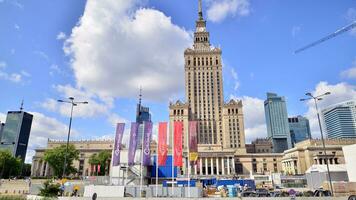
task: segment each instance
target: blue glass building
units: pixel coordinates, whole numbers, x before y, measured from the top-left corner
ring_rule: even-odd
[[[310,128],[309,121],[307,118],[300,116],[296,116],[298,117],[292,117],[288,118],[289,125],[291,137],[292,146],[294,147],[295,144],[302,141],[309,139],[311,139],[311,133]]]
[[[141,148],[142,144],[142,139],[144,131],[144,122],[151,122],[151,115],[149,111],[149,108],[147,107],[142,106],[141,102],[141,98],[142,96],[140,93],[139,103],[137,104],[136,115],[136,123],[140,124],[139,125],[138,130],[138,139],[139,143],[138,144],[138,148]]]
[[[0,140],[0,149],[6,149],[10,151],[15,157],[20,157],[23,161],[25,160],[28,143],[29,138],[32,124],[33,115],[26,112],[20,111],[9,111],[7,115],[6,122]]]
[[[333,105],[327,108],[322,110],[322,115],[324,122],[324,128],[326,129],[327,137],[331,139],[339,139],[352,138],[356,138],[356,100],[352,100],[350,101],[344,102]]]
[[[267,98],[264,102],[265,116],[267,127],[268,138],[272,141],[273,148],[273,152],[280,153],[292,147],[288,119],[286,104],[285,98],[281,97],[274,93],[267,93]]]

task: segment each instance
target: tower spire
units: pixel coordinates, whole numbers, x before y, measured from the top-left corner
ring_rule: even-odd
[[[199,3],[198,8],[199,6],[198,10],[199,20],[203,20],[202,4],[202,0],[198,0],[198,5]]]
[[[23,109],[24,103],[24,99],[22,99],[21,106],[20,107],[20,111],[23,111],[24,107]]]
[[[140,86],[139,99],[139,106],[141,106],[142,94],[142,87]]]

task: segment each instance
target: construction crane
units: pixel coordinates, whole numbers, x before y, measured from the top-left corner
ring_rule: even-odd
[[[294,53],[296,54],[310,48],[328,40],[337,36],[354,28],[356,28],[356,21],[355,21],[350,24],[344,27],[325,37],[312,43],[301,48],[296,50]]]

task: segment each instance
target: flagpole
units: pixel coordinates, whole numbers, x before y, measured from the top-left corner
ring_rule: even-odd
[[[172,154],[171,152],[172,156],[172,197],[174,197],[174,140],[175,126],[173,122],[173,132],[171,140],[172,138]]]
[[[190,129],[189,125],[188,123],[188,127],[187,142],[187,147],[188,157],[187,155],[188,161],[188,172],[187,170],[188,178],[188,198],[190,198],[190,145],[189,141],[190,137],[189,139],[190,133],[189,135]]]
[[[141,160],[140,169],[141,173],[140,182],[140,197],[142,197],[142,192],[143,176],[143,171],[142,173],[143,169],[142,171],[143,167],[143,150],[144,146],[143,148],[144,143],[143,145],[144,141],[144,131],[145,127],[144,127],[145,125],[143,124],[141,134],[142,132],[141,137]]]
[[[157,139],[157,143],[156,156],[156,199],[158,196],[158,158],[159,144],[159,133],[156,135],[158,135]]]

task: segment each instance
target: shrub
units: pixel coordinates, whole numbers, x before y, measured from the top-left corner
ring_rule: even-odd
[[[39,194],[40,196],[49,197],[57,197],[59,192],[60,192],[60,184],[52,182],[53,181],[48,180],[43,183],[43,188],[40,189],[40,193]]]

